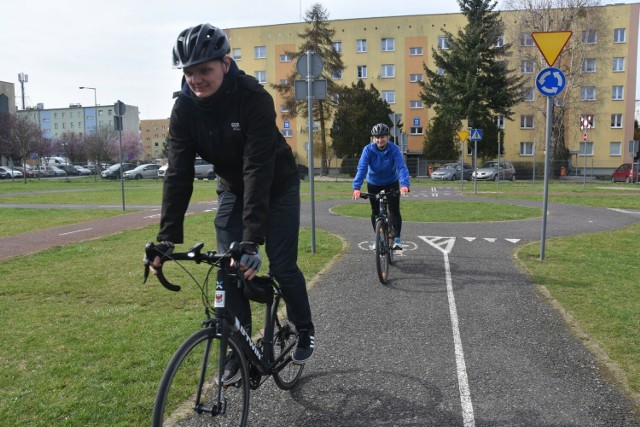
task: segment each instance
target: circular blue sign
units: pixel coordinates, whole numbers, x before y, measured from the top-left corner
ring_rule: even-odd
[[[562,92],[566,85],[566,78],[563,72],[559,69],[552,67],[543,69],[539,72],[536,78],[536,84],[537,88],[541,94],[548,97],[552,97],[556,96]]]

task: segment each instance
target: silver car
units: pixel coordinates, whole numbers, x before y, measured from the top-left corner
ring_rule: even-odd
[[[142,164],[130,170],[124,172],[124,179],[135,179],[137,180],[145,178],[158,178],[158,170],[160,166],[155,164]]]
[[[461,175],[461,168],[460,163],[448,163],[441,166],[437,169],[431,173],[431,180],[456,180],[460,179]],[[470,180],[473,171],[472,167],[468,164],[464,162],[462,170],[462,175],[464,180]]]
[[[486,162],[478,169],[472,173],[472,180],[492,180],[496,181],[501,180],[507,180],[516,181],[516,172],[512,163],[507,161],[502,161],[492,160]]]

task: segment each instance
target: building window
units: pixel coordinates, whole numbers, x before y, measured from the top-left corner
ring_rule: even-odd
[[[534,71],[534,61],[532,60],[522,60],[521,63],[521,73],[526,74],[532,74]]]
[[[281,134],[285,137],[293,137],[293,133],[291,129],[290,128],[288,129],[281,129]]]
[[[447,36],[438,36],[438,49],[445,50],[449,49],[449,40]]]
[[[618,29],[614,29],[614,43],[625,43],[626,41],[626,29],[624,28],[616,28]]]
[[[533,149],[534,143],[532,142],[520,142],[520,155],[523,156],[533,156],[534,154]]]
[[[597,40],[597,34],[596,30],[584,30],[586,31],[582,31],[582,43],[585,44],[596,44]]]
[[[440,75],[445,75],[446,73],[446,72],[443,68],[439,67],[437,67],[437,74]]]
[[[612,100],[623,100],[624,98],[624,86],[612,86]]]
[[[383,64],[381,70],[381,77],[384,78],[391,78],[395,77],[395,66],[392,64]]]
[[[342,42],[340,41],[334,41],[332,45],[333,45],[333,48],[336,53],[341,53],[342,51]]]
[[[521,46],[532,46],[534,45],[534,41],[530,33],[526,32],[520,34],[520,42]]]
[[[414,83],[417,82],[423,81],[423,74],[410,74],[409,77],[410,82]]]
[[[280,55],[280,62],[291,62],[292,60],[292,55],[287,53]]]
[[[622,143],[620,142],[610,142],[610,156],[621,156],[622,154]]]
[[[503,47],[505,43],[505,40],[504,35],[499,35],[496,41],[495,47]]]
[[[596,99],[596,95],[595,88],[594,86],[583,86],[585,87],[581,87],[581,100],[586,101],[592,101]]]
[[[534,128],[534,119],[533,115],[522,115],[521,118],[521,123],[520,127],[523,129],[530,129]]]
[[[381,51],[395,51],[395,39],[393,38],[382,38],[381,41]]]
[[[504,129],[504,116],[502,115],[496,115],[495,117],[495,121],[496,125],[499,129]]]
[[[623,72],[624,70],[624,57],[614,57],[613,60],[613,72]]]
[[[395,102],[395,91],[391,90],[389,91],[382,91],[381,96],[381,98],[389,104],[394,104]]]
[[[332,79],[337,80],[342,80],[343,70],[333,70],[332,73]]]
[[[579,155],[579,156],[584,157],[586,152],[586,156],[593,156],[593,142],[580,142]]]
[[[596,72],[596,59],[594,58],[585,58],[584,60],[583,58],[581,70],[584,73],[592,73]]]
[[[259,83],[264,84],[266,83],[266,71],[256,71],[254,74],[254,76]]]
[[[232,58],[236,61],[238,61],[242,59],[242,53],[241,48],[233,48],[232,51]]]
[[[283,113],[289,113],[290,111],[286,104],[281,104],[280,108],[280,112]]]
[[[611,114],[611,127],[614,128],[622,128],[623,124],[623,118],[622,114]]]
[[[410,134],[413,135],[422,135],[423,133],[423,128],[421,127],[411,127],[410,130]]]
[[[422,109],[423,107],[423,102],[419,100],[412,100],[414,101],[410,101],[410,108],[413,109]]]
[[[255,47],[254,48],[254,58],[257,59],[265,59],[266,57],[266,46],[257,46]]]
[[[357,68],[357,77],[361,79],[367,78],[367,66],[365,65],[358,65]]]
[[[535,101],[535,91],[533,87],[529,87],[524,89],[524,95],[523,97],[524,101],[528,102],[532,102]]]
[[[367,52],[367,43],[366,39],[357,39],[356,44],[356,52],[359,53],[363,53]]]
[[[410,47],[409,50],[409,55],[412,56],[422,56],[423,54],[423,48],[421,47]]]

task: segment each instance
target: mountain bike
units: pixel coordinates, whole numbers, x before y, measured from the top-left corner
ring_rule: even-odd
[[[271,376],[280,389],[289,390],[297,384],[302,374],[304,365],[292,363],[291,356],[296,347],[298,337],[294,327],[288,322],[280,287],[271,275],[246,280],[238,268],[241,251],[235,242],[226,253],[202,252],[203,243],[197,243],[186,252],[161,255],[151,241],[145,248],[145,283],[149,274],[150,264],[155,256],[160,255],[163,261],[189,261],[210,266],[201,285],[180,262],[176,263],[191,277],[199,289],[205,314],[201,329],[193,334],[178,348],[164,371],[154,402],[152,421],[154,427],[173,425],[193,419],[196,425],[221,426],[246,426],[249,414],[250,389],[256,389]],[[266,305],[263,336],[255,342],[231,310],[225,307],[225,287],[242,285],[245,294],[249,299]],[[224,366],[231,356],[236,358],[240,375],[239,379],[230,384],[223,380]],[[168,290],[179,291],[181,287],[170,282],[165,276],[162,269],[156,269],[158,281]],[[210,295],[210,275],[217,270],[217,276],[214,295]]]
[[[379,210],[376,216],[375,223],[375,238],[374,245],[376,257],[376,267],[379,280],[382,284],[386,284],[388,280],[388,273],[389,265],[393,265],[393,258],[394,252],[393,248],[394,232],[393,226],[389,218],[388,209],[388,196],[400,196],[400,191],[396,191],[386,192],[383,190],[376,194],[370,193],[361,193],[360,197],[366,199],[373,197],[379,200]]]

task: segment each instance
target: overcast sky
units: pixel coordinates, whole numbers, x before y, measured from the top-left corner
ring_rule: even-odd
[[[224,28],[230,28],[299,22],[311,5],[319,1],[328,12],[330,20],[418,14],[459,13],[457,0],[369,0],[364,2],[352,0],[237,0],[233,1],[201,0],[115,0],[95,2],[91,0],[10,0],[3,3],[0,22],[0,81],[15,83],[17,108],[22,109],[22,97],[18,74],[23,72],[29,76],[24,90],[26,108],[43,102],[45,108],[63,108],[74,102],[89,106],[94,104],[93,90],[79,90],[79,86],[96,87],[98,105],[107,105],[119,100],[139,108],[141,120],[169,118],[172,104],[172,93],[179,88],[181,73],[171,67],[171,52],[176,36],[185,28],[205,22]]]

